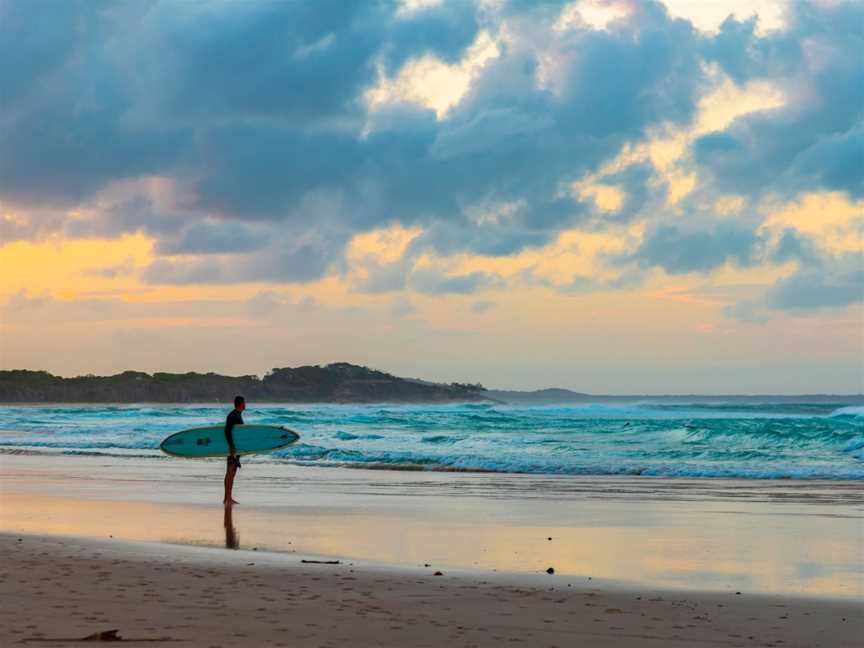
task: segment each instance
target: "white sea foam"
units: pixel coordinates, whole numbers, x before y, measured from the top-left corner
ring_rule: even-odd
[[[297,445],[253,461],[402,469],[514,472],[541,474],[633,474],[667,476],[864,480],[864,406],[843,406],[806,403],[758,404],[667,404],[645,403],[531,407],[485,405],[266,405],[246,411],[249,422],[276,423],[297,430],[302,438]],[[226,411],[218,406],[168,406],[160,407],[73,406],[55,407],[0,407],[6,430],[0,439],[0,450],[63,453],[137,454],[158,456],[159,441],[177,430],[223,421]]]
[[[839,408],[831,412],[830,416],[850,416],[858,418],[864,418],[864,405],[855,405],[853,406],[847,406]]]

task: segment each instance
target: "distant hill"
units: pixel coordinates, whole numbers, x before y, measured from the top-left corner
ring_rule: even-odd
[[[723,403],[754,404],[768,403],[777,404],[789,403],[806,404],[832,403],[839,404],[864,404],[864,395],[859,394],[845,395],[818,394],[798,395],[710,395],[688,394],[666,395],[613,395],[589,394],[562,389],[553,388],[532,391],[484,390],[483,395],[488,399],[508,404],[529,406],[534,405],[613,404],[642,403],[656,403],[661,404],[686,403],[719,404]]]
[[[414,378],[404,378],[366,367],[345,363],[335,363],[329,365],[274,369],[262,378],[253,375],[225,376],[214,373],[148,373],[128,371],[111,376],[86,376],[62,378],[44,371],[12,370],[0,371],[0,403],[138,403],[142,402],[185,403],[229,402],[239,393],[253,402],[318,403],[420,403],[485,402],[529,406],[599,403],[812,403],[863,404],[863,395],[805,395],[787,396],[765,395],[673,395],[661,396],[639,395],[596,395],[554,388],[531,391],[488,390],[479,384],[459,383],[436,383]]]
[[[42,371],[14,370],[0,371],[0,402],[11,403],[73,402],[77,403],[192,402],[230,402],[236,394],[243,394],[249,401],[266,402],[314,402],[359,403],[383,402],[406,403],[460,402],[486,400],[481,385],[421,383],[397,377],[387,373],[347,363],[337,363],[324,366],[306,366],[274,369],[262,378],[252,375],[232,377],[211,373],[148,373],[128,371],[112,376],[87,376],[64,378]]]
[[[565,389],[555,388],[548,388],[533,391],[497,390],[485,390],[485,394],[489,399],[515,405],[539,405],[566,404],[582,402],[596,402],[598,397]]]

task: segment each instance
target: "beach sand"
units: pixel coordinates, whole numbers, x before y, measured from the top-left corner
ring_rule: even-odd
[[[572,587],[550,575],[546,584],[509,581],[506,575],[461,574],[434,576],[430,570],[378,568],[352,565],[303,564],[299,558],[260,552],[51,537],[2,535],[0,541],[2,568],[0,619],[6,646],[22,642],[45,646],[69,644],[49,638],[76,638],[116,628],[124,639],[175,641],[195,646],[497,646],[515,644],[530,646],[763,646],[858,646],[864,629],[858,603],[765,596]]]
[[[860,489],[843,483],[567,478],[518,475],[464,475],[314,468],[248,462],[241,474],[237,494],[244,503],[227,512],[219,503],[222,464],[117,457],[2,454],[0,468],[0,645],[66,645],[42,639],[73,639],[116,628],[126,640],[174,640],[190,646],[676,646],[854,646],[864,634]],[[339,560],[339,564],[306,563],[302,560]]]

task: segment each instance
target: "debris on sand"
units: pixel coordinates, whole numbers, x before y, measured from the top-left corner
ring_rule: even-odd
[[[101,641],[110,642],[143,643],[167,642],[178,641],[169,637],[151,638],[125,639],[119,635],[119,629],[113,629],[93,633],[84,637],[70,638],[46,638],[40,637],[23,639],[21,643],[38,642],[49,642],[53,643],[60,642],[94,642]]]

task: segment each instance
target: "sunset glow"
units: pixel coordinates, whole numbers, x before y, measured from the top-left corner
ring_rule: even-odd
[[[0,4],[0,30],[21,63],[3,76],[8,98],[0,108],[0,297],[2,304],[2,368],[44,369],[67,376],[130,369],[260,374],[274,367],[345,360],[426,379],[477,381],[500,388],[560,387],[607,393],[861,392],[864,312],[864,79],[861,3],[650,2],[527,3],[349,3],[337,21],[309,2],[307,21],[287,19],[287,4],[266,2],[104,5],[72,3],[38,18],[22,2]],[[271,54],[255,61],[242,56],[252,40]]]

